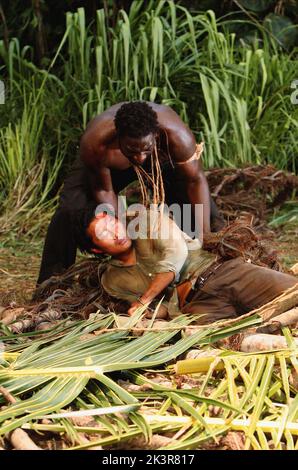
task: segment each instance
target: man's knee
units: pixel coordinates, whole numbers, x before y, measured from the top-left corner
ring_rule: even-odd
[[[254,284],[256,287],[256,282],[260,287],[260,292],[262,292],[264,296],[263,303],[270,301],[282,294],[288,289],[292,287],[296,284],[298,285],[298,279],[291,275],[273,270],[268,268],[256,267],[255,274],[255,280]]]
[[[298,288],[298,279],[294,276],[284,273],[275,271],[271,271],[274,273],[272,277],[273,277],[273,287],[278,295],[282,294],[283,292],[297,284],[297,290]]]

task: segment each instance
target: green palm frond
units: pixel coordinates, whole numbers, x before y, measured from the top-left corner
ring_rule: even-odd
[[[204,376],[203,386],[200,391],[200,395],[205,390],[207,385],[212,388],[212,374],[216,371],[221,374],[220,386],[216,380],[213,384],[214,391],[209,394],[207,398],[215,398],[222,402],[231,404],[240,409],[240,413],[233,412],[228,415],[224,410],[220,413],[224,416],[216,419],[206,415],[206,405],[202,405],[200,409],[205,421],[211,428],[222,429],[227,425],[230,430],[241,430],[245,432],[246,440],[244,448],[267,449],[269,440],[272,440],[275,448],[280,448],[282,438],[292,449],[294,444],[293,436],[297,436],[298,424],[298,409],[297,390],[291,388],[288,381],[289,376],[293,367],[291,360],[298,355],[298,350],[290,350],[258,354],[233,353],[230,351],[219,356],[207,358],[206,357],[178,362],[175,368],[178,373],[185,374],[189,372],[197,377]],[[177,445],[168,448],[182,449],[192,446],[200,445],[202,436],[196,431],[191,430],[183,441]],[[196,432],[197,437],[193,437]]]
[[[295,388],[287,381],[297,357],[297,351],[293,349],[271,353],[249,354],[228,351],[224,351],[217,357],[178,361],[175,366],[176,372],[186,374],[191,373],[196,383],[189,388],[177,388],[173,367],[164,370],[165,365],[192,347],[208,344],[259,322],[259,318],[248,317],[227,328],[204,328],[190,336],[184,336],[183,331],[192,321],[191,317],[181,316],[168,323],[168,328],[157,331],[146,330],[143,336],[135,337],[130,333],[142,314],[142,309],[127,321],[127,329],[117,330],[113,328],[114,314],[96,316],[89,320],[77,322],[62,335],[53,340],[51,331],[40,338],[27,339],[18,353],[5,351],[6,360],[0,369],[0,384],[17,398],[17,402],[0,411],[1,435],[18,427],[66,434],[77,450],[98,445],[107,446],[140,436],[148,443],[155,432],[173,436],[173,441],[165,449],[177,449],[198,448],[210,440],[219,446],[221,436],[230,430],[243,431],[246,437],[246,448],[269,448],[269,439],[277,449],[284,443],[291,448],[296,447],[296,439],[298,403]],[[75,416],[92,416],[94,424],[87,426],[77,426],[71,421]],[[77,432],[86,432],[90,436],[100,433],[100,438],[94,438],[88,443],[80,443]],[[159,383],[149,377],[150,371],[165,377],[167,384]],[[118,381],[119,376],[131,385],[127,387]],[[45,417],[51,420],[48,426],[39,421]],[[217,409],[219,414],[214,418],[209,409]],[[291,339],[290,333],[286,331],[289,343]],[[12,343],[7,348],[15,348]]]

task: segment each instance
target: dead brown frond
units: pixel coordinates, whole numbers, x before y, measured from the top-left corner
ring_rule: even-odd
[[[207,177],[211,193],[214,198],[221,212],[227,220],[231,221],[238,217],[240,213],[247,212],[255,216],[254,224],[260,223],[264,218],[268,211],[277,206],[281,205],[287,198],[291,197],[293,191],[298,189],[298,177],[293,174],[278,170],[273,165],[256,165],[238,169],[213,169],[205,173]]]
[[[233,222],[219,232],[211,233],[204,236],[203,244],[203,248],[218,255],[225,260],[238,257],[243,257],[243,258],[261,266],[266,266],[276,270],[281,270],[280,264],[278,263],[277,256],[277,252],[272,249],[261,236],[257,234],[255,230],[243,220],[240,219]]]

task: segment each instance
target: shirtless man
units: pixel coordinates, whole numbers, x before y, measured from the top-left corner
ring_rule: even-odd
[[[210,232],[210,219],[215,224],[220,221],[215,204],[211,200],[207,181],[199,158],[202,148],[197,145],[193,134],[174,111],[167,106],[141,101],[116,104],[92,120],[87,127],[81,139],[80,148],[80,157],[75,163],[65,183],[61,193],[59,205],[48,229],[42,259],[38,284],[55,274],[61,273],[75,262],[77,246],[71,230],[71,214],[74,209],[83,209],[92,199],[99,204],[111,204],[114,208],[117,216],[117,194],[130,183],[137,179],[135,168],[141,167],[150,172],[152,152],[156,149],[161,169],[167,205],[175,203],[181,204],[190,203],[192,208],[197,204],[203,204],[203,233]]]

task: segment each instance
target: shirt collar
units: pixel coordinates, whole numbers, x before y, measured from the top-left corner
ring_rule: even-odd
[[[137,265],[138,263],[139,262],[134,263],[127,265],[129,264],[124,264],[124,262],[120,260],[112,258],[111,259],[109,262],[109,265],[116,266],[116,267],[129,268]],[[135,252],[135,249],[134,250]],[[136,252],[135,253],[136,255]]]

